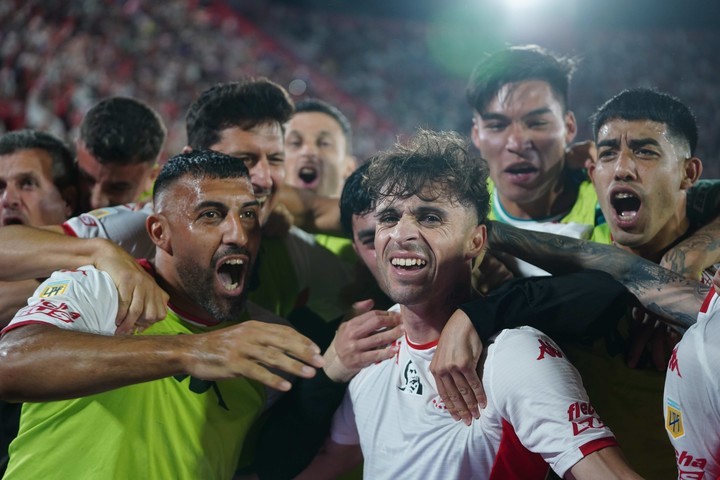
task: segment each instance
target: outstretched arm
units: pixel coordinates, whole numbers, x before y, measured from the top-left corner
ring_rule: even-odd
[[[243,376],[260,381],[266,385],[281,390],[290,390],[290,383],[270,372],[269,368],[276,368],[294,375],[307,378],[314,375],[314,368],[324,365],[316,345],[289,327],[252,321],[207,333],[191,335],[108,336],[67,330],[46,324],[32,324],[18,327],[6,333],[0,341],[0,398],[13,401],[46,401],[70,398],[97,393],[129,385],[180,374],[185,374],[206,380],[220,380]]]
[[[607,272],[626,287],[648,310],[675,325],[686,328],[694,324],[699,309],[710,288],[695,281],[689,280],[652,262],[613,246],[544,233],[518,229],[509,225],[493,221],[488,231],[488,238],[491,248],[503,251],[536,265],[554,274],[566,273],[582,269],[595,269]]]

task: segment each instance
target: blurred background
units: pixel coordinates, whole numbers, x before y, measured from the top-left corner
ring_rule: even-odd
[[[72,141],[83,114],[97,101],[109,95],[135,96],[159,110],[170,130],[165,155],[177,154],[185,143],[184,114],[189,104],[206,87],[246,75],[269,77],[287,88],[295,100],[314,95],[335,104],[349,116],[354,128],[354,152],[362,159],[420,126],[469,134],[471,114],[463,96],[470,71],[483,55],[510,44],[535,43],[579,61],[572,85],[570,102],[580,125],[579,140],[590,138],[588,119],[597,106],[626,87],[656,87],[680,98],[694,110],[700,126],[699,155],[705,164],[704,178],[720,178],[720,3],[716,0],[413,0],[172,0],[160,2],[133,0],[78,0],[66,1],[0,0],[0,131],[27,127],[45,130]]]

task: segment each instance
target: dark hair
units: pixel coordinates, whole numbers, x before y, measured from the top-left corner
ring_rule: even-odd
[[[370,193],[363,184],[364,178],[369,166],[369,162],[366,162],[356,169],[346,180],[343,187],[340,199],[340,221],[343,232],[352,237],[352,215],[363,215],[373,210],[373,199]]]
[[[209,178],[216,179],[237,178],[241,177],[250,178],[249,171],[243,162],[238,162],[236,158],[215,151],[205,150],[192,150],[192,151],[171,157],[162,168],[155,182],[153,192],[153,200],[156,201],[163,192],[171,185],[184,176],[189,175],[195,178]]]
[[[188,144],[192,149],[207,149],[219,141],[222,130],[236,126],[246,131],[264,123],[277,122],[282,126],[289,120],[293,112],[293,105],[287,92],[279,85],[265,78],[247,79],[236,82],[218,84],[203,92],[197,100],[190,106],[186,115],[186,124]]]
[[[51,172],[53,182],[60,192],[68,186],[75,184],[76,176],[76,169],[73,154],[68,146],[61,140],[47,133],[35,130],[25,129],[6,133],[0,136],[0,155],[8,155],[22,150],[39,149],[47,152],[52,159]]]
[[[698,129],[695,117],[692,111],[678,99],[668,94],[653,89],[643,88],[624,90],[600,106],[592,117],[594,135],[596,140],[600,128],[605,124],[614,119],[631,120],[648,120],[666,125],[671,135],[688,142],[691,157],[694,154],[698,140]]]
[[[483,60],[474,68],[467,86],[466,97],[471,107],[481,114],[490,101],[504,85],[521,81],[540,80],[548,83],[562,105],[565,112],[568,108],[568,95],[569,83],[576,63],[574,59],[557,56],[543,48],[535,45],[510,47],[490,55]]]
[[[313,98],[309,98],[296,103],[295,108],[295,113],[308,112],[316,112],[323,113],[331,117],[339,124],[346,139],[347,150],[351,151],[352,133],[351,124],[345,115],[336,107],[322,100]]]
[[[126,97],[111,97],[101,101],[92,107],[83,118],[80,129],[80,139],[89,151],[102,164],[112,163],[125,165],[156,162],[166,138],[166,129],[158,113],[141,101]]]
[[[425,200],[433,200],[446,195],[450,200],[475,209],[479,223],[483,223],[488,215],[490,197],[487,186],[488,168],[485,160],[471,156],[466,141],[454,132],[437,132],[421,130],[405,144],[396,144],[392,149],[381,152],[373,158],[368,169],[365,185],[370,192],[373,199],[377,201],[384,197],[397,197],[405,199],[415,195]]]

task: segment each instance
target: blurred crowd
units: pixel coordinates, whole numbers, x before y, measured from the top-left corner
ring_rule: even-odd
[[[45,130],[70,139],[85,112],[98,100],[109,95],[127,95],[141,99],[159,111],[169,128],[166,155],[176,153],[184,144],[183,115],[192,98],[210,85],[245,75],[266,76],[287,87],[296,100],[315,95],[339,106],[349,117],[356,132],[353,149],[361,159],[421,126],[441,130],[469,131],[470,117],[464,97],[466,78],[446,71],[429,51],[428,32],[431,26],[417,20],[404,20],[321,12],[266,2],[251,2],[180,0],[159,3],[134,0],[72,0],[52,3],[14,0],[0,3],[0,129],[10,130],[25,126]],[[720,167],[714,160],[720,153],[720,92],[714,86],[715,55],[720,49],[720,36],[715,31],[678,29],[609,30],[598,26],[563,38],[531,39],[559,53],[580,59],[571,92],[571,105],[578,119],[581,139],[589,137],[588,118],[599,104],[625,87],[653,86],[679,97],[695,111],[700,127],[699,155],[705,160],[705,178],[719,177]],[[476,57],[467,59],[468,72],[484,52],[478,51]]]

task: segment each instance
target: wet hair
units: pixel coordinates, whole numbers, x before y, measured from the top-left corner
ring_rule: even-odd
[[[77,172],[72,151],[63,141],[47,133],[35,130],[26,129],[6,133],[0,136],[0,156],[13,154],[19,151],[37,149],[47,152],[51,159],[51,174],[54,185],[61,193],[67,187],[75,184]]]
[[[340,199],[340,219],[341,227],[344,233],[352,237],[353,233],[352,226],[352,219],[353,215],[363,215],[372,211],[374,206],[373,198],[368,190],[363,184],[364,176],[367,171],[370,163],[366,162],[355,170],[346,180],[344,184]]]
[[[534,45],[509,47],[488,56],[475,67],[470,77],[466,91],[466,98],[471,107],[479,113],[483,112],[491,100],[504,85],[518,82],[536,80],[547,82],[563,107],[563,111],[567,111],[569,103],[568,98],[569,84],[577,62],[573,59],[558,56],[541,47]]]
[[[279,85],[265,78],[252,79],[248,78],[240,81],[218,84],[204,91],[196,101],[190,106],[186,115],[186,124],[188,144],[192,149],[208,149],[220,140],[222,130],[234,127],[249,130],[258,125],[277,122],[281,127],[291,118],[294,108],[287,92]]]
[[[698,140],[698,129],[696,119],[692,111],[678,99],[668,94],[653,89],[643,88],[624,90],[600,106],[592,117],[593,131],[596,142],[600,128],[611,120],[618,119],[633,121],[634,120],[648,120],[666,125],[671,136],[687,142],[690,150],[690,156],[694,155]]]
[[[295,113],[310,112],[317,112],[325,114],[334,119],[340,126],[346,141],[346,147],[348,152],[351,150],[352,136],[351,124],[345,115],[336,107],[320,99],[310,98],[296,103],[295,108]]]
[[[82,120],[79,137],[87,149],[97,161],[103,164],[116,164],[125,165],[156,162],[159,156],[166,137],[166,129],[158,113],[146,104],[136,99],[125,97],[110,97],[99,102],[90,109]]]
[[[157,201],[164,191],[181,178],[188,175],[194,178],[206,178],[217,179],[238,178],[242,177],[250,179],[249,171],[243,162],[238,162],[236,158],[218,152],[207,150],[195,150],[171,157],[162,168],[155,182],[153,193],[153,201]]]
[[[391,149],[381,152],[373,158],[368,169],[365,185],[372,197],[377,202],[386,197],[397,197],[404,199],[414,196],[430,201],[443,197],[475,210],[479,224],[485,222],[489,209],[490,196],[487,188],[488,168],[485,160],[470,155],[467,143],[455,132],[436,132],[420,129],[407,143],[397,144]]]

